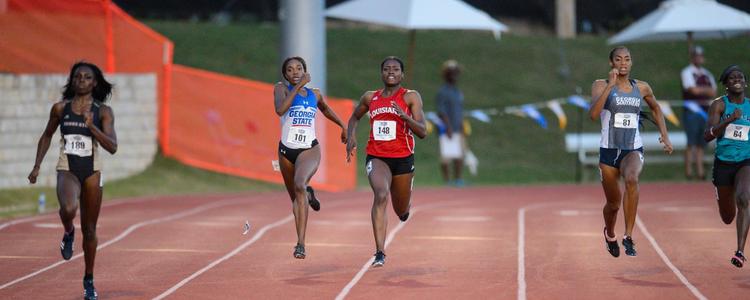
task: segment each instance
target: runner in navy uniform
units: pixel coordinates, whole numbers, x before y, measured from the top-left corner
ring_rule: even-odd
[[[635,244],[632,239],[632,231],[635,223],[639,196],[638,184],[644,161],[642,144],[639,129],[641,106],[644,101],[649,106],[660,133],[660,141],[664,146],[664,151],[670,154],[673,150],[668,135],[663,115],[650,86],[646,82],[629,78],[632,63],[629,50],[624,47],[615,47],[609,55],[611,69],[607,80],[596,80],[592,87],[592,105],[589,116],[594,120],[601,118],[602,134],[600,146],[600,161],[599,165],[602,183],[606,198],[606,203],[603,209],[605,245],[612,256],[619,257],[620,251],[614,229],[619,208],[624,203],[625,232],[622,243],[627,256],[636,256]],[[620,176],[625,181],[625,195],[620,192],[619,182]]]

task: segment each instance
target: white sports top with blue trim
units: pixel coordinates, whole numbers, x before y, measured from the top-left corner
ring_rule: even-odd
[[[635,80],[630,79],[631,91],[627,93],[619,90],[617,86],[613,87],[608,96],[600,116],[602,129],[601,136],[600,147],[610,149],[632,150],[640,148],[643,146],[639,130],[639,122],[641,107],[643,100]]]
[[[311,148],[313,140],[316,138],[315,129],[315,119],[317,111],[317,99],[315,94],[311,89],[304,87],[307,95],[306,97],[296,94],[289,109],[280,117],[281,129],[281,143],[285,146],[291,149],[306,149]],[[290,91],[294,88],[291,85],[287,87]]]

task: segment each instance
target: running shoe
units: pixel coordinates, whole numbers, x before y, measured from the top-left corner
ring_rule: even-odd
[[[603,232],[604,234],[606,250],[614,257],[619,257],[620,253],[620,249],[616,239],[614,241],[610,241],[607,236],[606,230],[606,226]]]
[[[293,254],[295,258],[300,259],[305,259],[306,256],[305,251],[304,245],[300,244],[297,244],[294,249],[294,253]]]
[[[374,256],[375,256],[373,263],[372,262],[372,267],[376,268],[378,267],[382,267],[385,263],[385,259],[386,255],[381,251],[377,251]]]
[[[399,215],[399,219],[403,222],[407,221],[409,217],[410,213],[408,212],[406,212],[406,213],[400,216]]]
[[[98,299],[98,295],[94,286],[93,278],[91,279],[85,279],[83,280],[84,292],[84,300],[96,300]]]
[[[307,189],[308,195],[308,201],[311,208],[315,211],[319,211],[320,209],[320,203],[315,196],[313,188],[311,186],[307,186],[306,191]]]
[[[742,268],[746,259],[742,251],[736,251],[734,255],[731,259],[730,262],[735,266],[738,268]]]
[[[61,254],[64,260],[69,260],[72,256],[73,252],[74,236],[75,230],[72,230],[69,234],[65,232],[61,242],[60,247]]]
[[[625,249],[625,254],[629,256],[636,256],[637,252],[635,248],[635,244],[630,236],[625,236],[622,242],[623,246]]]

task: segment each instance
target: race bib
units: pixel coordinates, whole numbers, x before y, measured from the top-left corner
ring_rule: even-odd
[[[726,128],[724,138],[740,141],[748,141],[748,134],[750,130],[750,126],[745,125],[733,124],[729,124]]]
[[[87,157],[92,155],[93,150],[93,146],[92,137],[78,134],[69,134],[64,136],[65,141],[64,152],[65,154],[74,155],[81,157]]]
[[[614,127],[619,128],[633,129],[637,128],[638,124],[638,115],[634,113],[615,113]]]
[[[396,121],[374,121],[372,131],[374,140],[379,141],[388,141],[396,139]]]
[[[289,129],[286,142],[291,145],[308,148],[311,146],[313,138],[313,130],[310,128],[295,128],[293,127]]]

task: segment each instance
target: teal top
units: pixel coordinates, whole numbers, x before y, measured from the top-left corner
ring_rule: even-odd
[[[716,158],[722,161],[731,162],[739,162],[745,160],[750,159],[750,142],[748,139],[748,135],[750,128],[750,99],[745,98],[741,104],[732,103],[726,95],[722,97],[725,107],[720,119],[722,121],[731,116],[736,109],[739,109],[743,112],[740,118],[732,122],[727,126],[724,134],[717,137]]]

